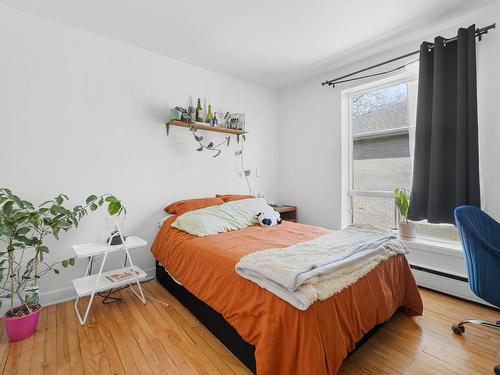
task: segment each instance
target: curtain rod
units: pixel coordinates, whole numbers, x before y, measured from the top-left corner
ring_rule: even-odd
[[[335,84],[351,81],[368,77],[370,76],[366,76],[344,80],[344,79],[363,72],[385,65],[402,59],[419,53],[421,51],[419,50],[414,51],[368,67],[348,74],[331,80],[326,81],[321,83],[322,86],[326,85],[330,86],[335,87]],[[496,29],[496,23],[494,23],[485,27],[476,29],[475,34],[481,42],[483,34],[487,34],[490,29]],[[444,43],[448,43],[457,40],[457,36],[444,40]],[[434,46],[431,42],[428,48],[433,48]],[[394,69],[395,70],[401,69],[401,67]],[[374,74],[376,75],[385,74],[381,73],[379,74]]]

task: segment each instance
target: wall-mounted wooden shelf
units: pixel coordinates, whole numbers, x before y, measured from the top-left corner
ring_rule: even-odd
[[[248,132],[241,130],[230,129],[222,127],[212,126],[206,123],[195,122],[194,125],[198,130],[203,130],[215,132],[225,133],[237,135],[242,135]],[[189,128],[193,126],[183,121],[176,120],[172,120],[166,123],[167,126],[175,126]]]

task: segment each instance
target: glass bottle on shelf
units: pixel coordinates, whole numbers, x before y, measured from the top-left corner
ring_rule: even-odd
[[[207,121],[206,121],[209,125],[213,126],[213,116],[211,108],[211,107],[210,103],[208,106],[207,117],[206,116]]]
[[[198,97],[197,104],[195,111],[195,121],[198,122],[203,122],[203,110],[201,105],[201,101]]]

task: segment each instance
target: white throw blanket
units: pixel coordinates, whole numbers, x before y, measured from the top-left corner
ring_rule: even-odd
[[[333,232],[310,241],[296,244],[286,248],[270,249],[255,252],[242,257],[236,265],[236,272],[245,278],[252,281],[301,310],[305,310],[318,299],[323,300],[339,292],[344,288],[352,284],[372,270],[381,262],[396,254],[404,254],[408,252],[405,244],[387,231],[368,225],[351,225],[345,229]]]

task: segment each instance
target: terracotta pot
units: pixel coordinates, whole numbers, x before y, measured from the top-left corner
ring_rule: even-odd
[[[10,341],[20,341],[25,339],[31,336],[35,333],[37,327],[40,314],[41,310],[41,305],[36,305],[33,310],[31,314],[18,317],[7,317],[7,314],[4,316],[5,328]],[[15,311],[21,309],[21,306],[12,309]]]
[[[399,236],[401,239],[408,240],[413,240],[416,238],[417,226],[415,223],[404,223],[400,222],[399,225],[398,232],[399,230]]]

